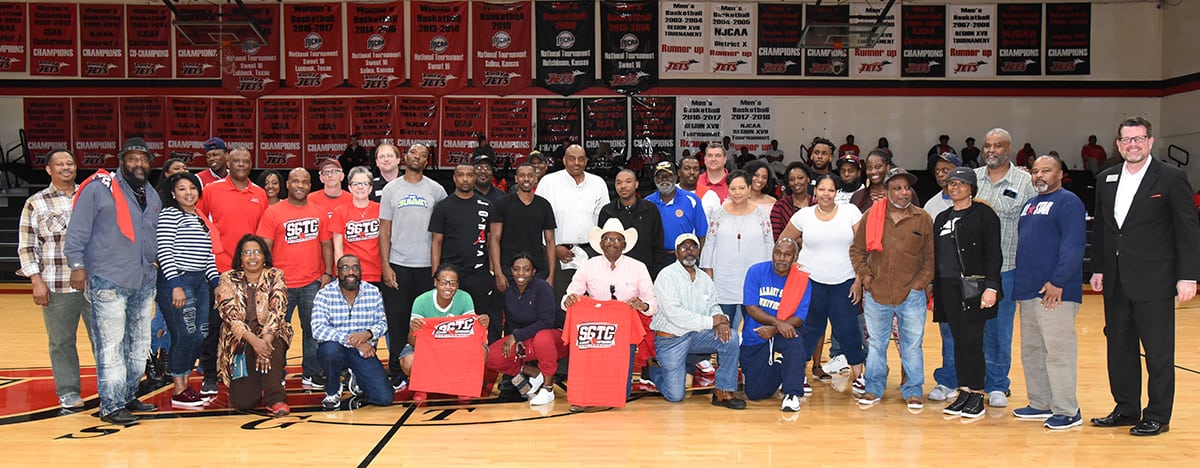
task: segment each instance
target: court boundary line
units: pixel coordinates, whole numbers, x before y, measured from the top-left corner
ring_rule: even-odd
[[[390,441],[411,415],[414,413],[417,406],[416,404],[410,404],[404,414],[396,421],[385,435],[379,440],[375,446],[357,466],[361,468],[369,466],[383,449],[387,446]]]

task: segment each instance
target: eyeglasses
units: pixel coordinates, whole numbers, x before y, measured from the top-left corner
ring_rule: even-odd
[[[338,271],[343,272],[361,272],[361,265],[341,265],[337,267]]]
[[[351,182],[349,185],[352,187],[367,187],[371,185],[370,182],[358,181],[354,182]]]
[[[610,285],[610,295],[612,300],[617,300],[616,292],[616,288],[615,285]]]
[[[1124,145],[1135,144],[1141,144],[1149,140],[1150,137],[1146,135],[1139,135],[1141,136],[1127,137],[1123,137],[1117,138],[1117,142]]]
[[[259,249],[250,249],[246,250],[243,250],[241,253],[242,256],[251,256],[260,255],[264,252],[263,251]]]
[[[328,170],[324,170],[320,171],[321,175],[334,175],[339,174],[343,172],[341,169],[326,169]]]
[[[437,280],[436,283],[439,286],[457,287],[459,283],[457,282],[459,281],[451,280]]]

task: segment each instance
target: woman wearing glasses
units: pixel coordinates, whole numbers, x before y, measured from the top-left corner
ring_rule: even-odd
[[[413,345],[416,341],[416,334],[424,325],[424,319],[450,317],[475,314],[475,308],[471,295],[459,289],[459,275],[457,269],[449,263],[441,263],[434,273],[434,289],[421,294],[413,301],[408,342],[400,353],[399,362],[404,375],[412,375],[414,349]],[[490,323],[488,315],[480,315],[479,322],[485,329]],[[425,400],[425,393],[417,392],[413,396],[414,401]],[[404,382],[397,391],[402,390],[408,385]]]
[[[347,254],[356,256],[361,262],[361,279],[371,283],[377,287],[382,287],[381,281],[382,267],[378,244],[380,204],[369,199],[372,187],[371,183],[372,175],[368,169],[362,166],[353,168],[349,172],[349,191],[352,196],[352,202],[340,205],[334,209],[331,221],[332,240],[334,252],[333,258],[337,259]]]

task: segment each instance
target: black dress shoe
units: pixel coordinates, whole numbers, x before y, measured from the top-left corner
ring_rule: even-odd
[[[1100,427],[1108,427],[1131,426],[1137,425],[1138,421],[1136,417],[1123,415],[1115,410],[1105,417],[1091,419],[1091,424]]]
[[[125,409],[134,412],[153,412],[158,410],[158,406],[150,403],[146,403],[135,399],[125,404]]]
[[[736,410],[741,410],[745,409],[747,405],[745,401],[732,395],[732,392],[720,392],[724,398],[719,398],[716,393],[712,396],[711,405],[718,406]]]
[[[1153,436],[1158,435],[1161,433],[1169,432],[1169,424],[1147,419],[1144,419],[1130,429],[1130,434],[1136,436]]]
[[[123,408],[99,417],[103,421],[110,424],[127,425],[135,422],[139,419],[124,408]]]

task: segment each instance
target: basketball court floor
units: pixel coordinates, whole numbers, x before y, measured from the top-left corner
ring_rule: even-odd
[[[1087,425],[1088,418],[1106,415],[1112,408],[1105,368],[1101,296],[1087,295],[1076,324],[1079,336],[1079,395],[1085,426],[1052,433],[1036,422],[1015,420],[1009,411],[1027,403],[1019,353],[1019,325],[1015,339],[1010,408],[987,408],[986,416],[972,421],[942,416],[943,403],[927,402],[923,411],[909,411],[898,394],[899,375],[894,345],[889,352],[893,370],[882,403],[864,409],[851,399],[846,378],[836,376],[832,385],[814,382],[815,391],[798,413],[780,413],[780,399],[750,402],[748,410],[734,411],[709,405],[709,391],[697,390],[682,403],[670,404],[655,394],[634,394],[626,408],[571,415],[562,388],[553,407],[534,411],[525,403],[499,403],[487,397],[464,405],[455,400],[432,400],[419,408],[406,401],[409,393],[398,394],[396,406],[322,412],[321,393],[302,389],[297,375],[289,373],[287,384],[293,415],[273,420],[261,412],[241,413],[226,409],[224,393],[204,410],[172,410],[168,386],[144,397],[161,408],[128,427],[103,424],[97,417],[93,359],[82,328],[79,332],[87,408],[75,413],[59,410],[54,393],[40,309],[33,304],[26,286],[0,287],[0,427],[4,465],[105,466],[362,466],[478,466],[482,465],[555,466],[801,466],[805,465],[898,466],[969,464],[979,466],[1196,466],[1200,434],[1200,300],[1177,309],[1176,400],[1171,432],[1152,438],[1132,438],[1125,428],[1103,429]],[[941,364],[936,325],[928,324],[925,337],[926,393],[933,387],[932,371]],[[299,346],[290,352],[289,363],[299,369]]]

